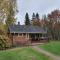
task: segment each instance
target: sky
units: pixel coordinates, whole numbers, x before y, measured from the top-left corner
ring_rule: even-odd
[[[19,12],[18,12],[16,16],[17,18],[17,22],[21,22],[20,23],[22,26],[24,24],[25,16],[25,15],[27,11],[31,20],[33,12],[36,14],[38,12],[40,16],[40,19],[44,14],[48,15],[47,14],[52,12],[50,11],[53,11],[55,9],[60,9],[60,0],[17,0],[17,8]]]

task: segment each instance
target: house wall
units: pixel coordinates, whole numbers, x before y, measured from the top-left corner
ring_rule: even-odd
[[[39,37],[38,40],[32,40],[32,39],[31,35],[30,37],[29,34],[17,34],[13,33],[15,34],[9,34],[10,40],[11,38],[12,44],[13,46],[17,46],[24,45],[28,45],[35,42],[36,44],[36,42],[41,43],[43,43],[48,42],[48,38],[41,39],[43,38]],[[34,35],[35,35],[35,34],[34,33]]]
[[[11,47],[13,44],[13,35],[9,33],[8,32],[8,38],[9,36],[11,43]]]
[[[24,34],[20,35],[13,35],[13,44],[14,46],[23,45],[27,45],[31,43],[31,42],[28,37],[28,35],[22,35]]]

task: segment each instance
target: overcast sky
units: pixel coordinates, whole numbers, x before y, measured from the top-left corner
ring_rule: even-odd
[[[38,12],[40,15],[41,18],[43,16],[41,15],[47,14],[54,10],[55,9],[60,9],[60,0],[17,0],[18,11],[19,11],[17,15],[17,22],[20,21],[20,24],[24,24],[24,20],[26,12],[30,13],[29,14],[30,20],[33,12],[36,13]]]

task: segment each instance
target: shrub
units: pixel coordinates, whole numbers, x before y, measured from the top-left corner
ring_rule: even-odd
[[[12,47],[11,46],[11,41],[8,37],[4,35],[0,35],[0,49],[4,49]]]

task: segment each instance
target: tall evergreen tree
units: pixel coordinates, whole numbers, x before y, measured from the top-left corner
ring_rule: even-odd
[[[30,25],[30,21],[28,13],[26,13],[25,18],[25,25]]]
[[[36,18],[39,19],[39,15],[40,14],[36,13]]]
[[[33,19],[31,20],[36,19],[35,13],[33,13],[32,18]]]

